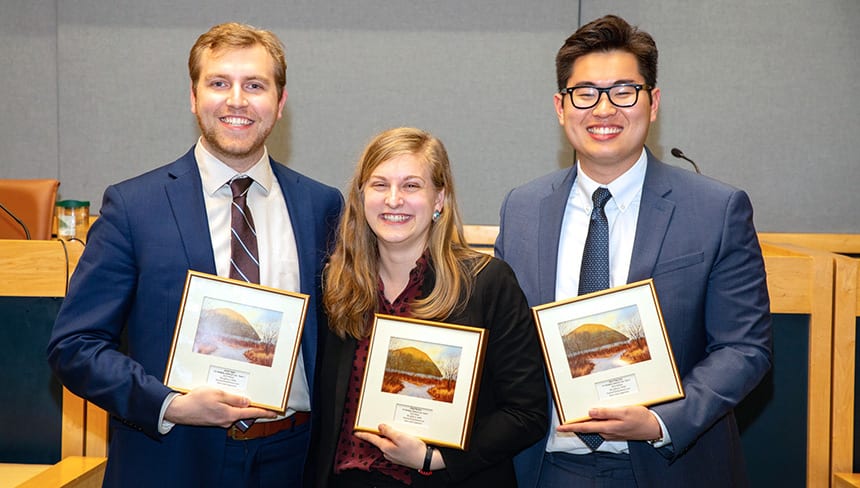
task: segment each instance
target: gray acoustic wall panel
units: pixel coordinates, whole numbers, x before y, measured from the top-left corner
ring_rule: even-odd
[[[860,3],[856,0],[796,0],[748,2],[737,0],[702,2],[667,0],[637,2],[583,0],[583,20],[616,12],[653,34],[661,54],[658,84],[664,92],[656,131],[649,137],[649,144],[667,160],[673,160],[669,150],[676,145],[697,162],[702,172],[747,190],[753,202],[757,227],[763,231],[804,232],[860,232],[860,190],[860,96],[854,96],[860,73]],[[687,164],[675,159],[675,165]]]
[[[58,133],[57,114],[58,109],[57,44],[57,29],[56,0],[3,0],[0,4],[0,84],[3,88],[3,99],[0,107],[0,178],[57,178],[59,174],[58,159]]]
[[[648,144],[671,164],[688,165],[668,154],[677,145],[698,162],[704,173],[750,191],[760,231],[859,232],[857,183],[860,98],[853,96],[852,81],[860,76],[860,3],[855,0],[789,0],[778,2],[648,0],[638,1],[450,1],[409,2],[336,0],[324,2],[263,0],[241,5],[226,0],[171,2],[166,1],[14,0],[0,5],[0,57],[7,68],[0,75],[4,87],[15,86],[0,122],[0,154],[4,177],[61,177],[61,198],[90,199],[96,211],[105,186],[177,158],[197,140],[197,128],[188,103],[187,54],[196,37],[217,22],[236,20],[271,29],[286,41],[289,95],[284,117],[270,139],[271,154],[291,167],[343,189],[363,146],[375,132],[398,125],[415,125],[441,136],[452,158],[463,214],[468,223],[496,224],[500,200],[511,187],[571,163],[572,153],[557,123],[551,102],[555,88],[554,56],[562,41],[582,23],[609,12],[619,13],[654,34],[661,52],[659,83],[664,95],[659,117]]]

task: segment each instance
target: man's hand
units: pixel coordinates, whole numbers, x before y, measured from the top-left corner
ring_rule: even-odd
[[[560,432],[593,433],[599,433],[607,440],[616,441],[639,440],[653,440],[663,438],[660,425],[653,413],[644,406],[627,406],[629,407],[591,408],[588,413],[592,420],[562,425],[556,429]]]
[[[253,418],[275,418],[276,414],[271,411],[255,407],[250,407],[250,400],[242,395],[232,394],[212,387],[204,386],[192,390],[185,394],[179,395],[170,402],[165,413],[164,419],[175,424],[228,427],[238,420]]]

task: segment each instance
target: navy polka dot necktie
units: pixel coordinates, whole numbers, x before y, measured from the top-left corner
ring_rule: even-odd
[[[604,209],[605,204],[612,196],[607,188],[600,187],[592,194],[593,207],[590,220],[589,228],[585,243],[581,265],[578,294],[581,295],[609,288],[609,236],[608,223]]]
[[[609,288],[610,283],[609,250],[609,236],[608,221],[604,209],[605,205],[612,196],[607,188],[600,187],[594,191],[592,196],[593,206],[590,222],[583,253],[580,272],[578,294],[581,295]],[[604,441],[603,437],[596,433],[577,433],[578,437],[594,452]]]

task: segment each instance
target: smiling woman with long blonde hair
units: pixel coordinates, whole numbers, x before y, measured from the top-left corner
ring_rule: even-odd
[[[447,153],[442,142],[427,132],[412,128],[395,128],[377,135],[366,147],[350,184],[334,250],[324,275],[324,303],[330,329],[323,348],[319,392],[321,405],[310,454],[317,487],[380,486],[515,486],[512,457],[542,437],[547,425],[546,400],[540,350],[528,306],[510,268],[501,261],[470,249],[465,242]],[[489,338],[469,450],[436,448],[387,424],[380,425],[380,435],[353,432],[357,402],[366,360],[373,317],[376,312],[487,328]]]

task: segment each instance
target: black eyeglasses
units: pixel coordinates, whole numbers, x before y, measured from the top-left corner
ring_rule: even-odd
[[[606,93],[610,103],[620,108],[626,108],[634,106],[638,102],[639,92],[645,90],[650,93],[653,87],[643,84],[624,83],[602,88],[591,86],[579,86],[563,88],[560,92],[561,95],[568,94],[574,107],[578,109],[588,109],[596,106],[599,102],[601,94]]]

